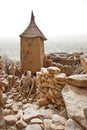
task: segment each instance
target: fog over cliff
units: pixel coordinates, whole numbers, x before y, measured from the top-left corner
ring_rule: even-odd
[[[47,42],[46,40],[45,43],[45,52],[46,54],[54,52],[71,52],[84,51],[82,52],[87,53],[87,37],[86,35],[82,36],[83,35],[78,35],[76,36],[57,36],[48,38]],[[10,57],[8,58],[15,59],[19,60],[20,58],[20,39],[13,38],[15,39],[0,39],[0,55]]]

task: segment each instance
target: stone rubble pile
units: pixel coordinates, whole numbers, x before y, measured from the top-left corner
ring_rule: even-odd
[[[65,130],[75,130],[73,129],[77,130],[75,129],[82,130],[87,130],[87,75],[86,73],[84,74],[77,74],[69,76],[66,81],[66,84],[62,91],[62,96],[64,100],[67,111],[68,118],[69,118],[65,125]],[[83,63],[82,58],[85,56],[81,56],[81,63],[83,68],[85,72],[86,66],[83,65],[86,64],[86,58],[84,62]]]
[[[52,53],[45,56],[47,57],[45,58],[50,59],[54,62],[59,63],[63,65],[71,65],[72,66],[80,64],[80,58],[83,54],[83,52],[80,52],[76,53],[69,53],[71,54],[67,53]]]
[[[1,85],[0,86],[0,129],[3,128],[3,130],[7,129],[6,128],[5,120],[4,119],[3,108],[6,102],[7,98],[6,94],[3,94],[3,89]]]
[[[53,105],[47,107],[49,108],[41,107],[39,108],[38,104],[35,102],[32,103],[32,104],[27,101],[24,104],[23,100],[19,100],[19,99],[15,101],[14,99],[15,95],[19,95],[19,92],[15,89],[13,89],[11,93],[11,91],[6,94],[8,95],[7,102],[5,104],[3,112],[4,114],[4,119],[6,124],[5,127],[6,125],[6,130],[21,130],[19,129],[26,130],[43,130],[48,129],[46,130],[50,129],[53,130],[57,128],[58,126],[58,130],[59,129],[63,128],[64,130],[64,126],[66,122],[66,121],[65,117],[63,117],[57,114],[60,112],[52,106]],[[2,129],[0,129],[0,130],[4,130]]]
[[[61,73],[61,70],[57,67],[49,67],[47,68],[41,68],[41,70],[39,73],[38,71],[36,75],[37,79],[37,88],[38,102],[40,106],[46,105],[50,103],[53,104],[54,104],[60,107],[64,107],[64,104],[62,96],[61,91],[63,88],[66,82],[66,79],[67,77],[65,73]]]
[[[84,72],[86,72],[87,74],[87,54],[85,54],[81,56],[80,59]]]
[[[12,64],[7,67],[8,69],[8,73],[6,73],[6,68],[4,71],[1,66],[0,73],[0,130],[87,130],[87,75],[86,71],[87,67],[85,66],[84,68],[84,64],[86,64],[86,57],[87,56],[81,56],[80,61],[81,59],[81,62],[79,70],[76,70],[73,74],[68,76],[67,73],[63,73],[61,68],[62,68],[60,63],[56,63],[61,67],[57,67],[54,62],[53,64],[55,65],[45,68],[41,68],[41,71],[36,73],[36,77],[31,75],[31,74],[30,70],[25,73],[20,73],[20,69],[15,68],[17,69],[16,73],[15,74],[13,70],[15,70]],[[85,58],[84,63],[81,58],[83,58],[84,60],[84,57],[85,57]]]
[[[72,75],[70,74],[74,74],[72,73],[78,69],[79,66],[80,68],[80,72],[82,69],[81,70],[80,58],[83,53],[81,52],[79,53],[74,53],[70,54],[64,53],[56,53],[48,54],[45,59],[46,59],[45,62],[45,66],[47,67],[51,66],[55,66],[59,68],[60,68],[62,73],[66,73],[67,76]]]

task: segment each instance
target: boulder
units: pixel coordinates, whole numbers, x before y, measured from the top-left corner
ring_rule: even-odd
[[[55,114],[54,114],[52,118],[51,129],[54,130],[64,130],[65,126],[66,120],[65,118],[59,115]]]
[[[7,126],[7,129],[3,129],[5,130],[17,130],[17,129],[14,124],[12,127],[11,125]]]
[[[27,113],[23,115],[23,120],[26,122],[28,122],[35,117],[38,117],[38,112],[36,111],[31,111],[31,113]]]
[[[13,104],[14,103],[7,103],[6,105],[5,103],[5,108],[10,109]]]
[[[45,98],[42,98],[38,99],[38,102],[39,106],[44,106],[49,104],[49,101]]]
[[[42,67],[41,70],[41,73],[44,74],[48,74],[47,68]],[[40,72],[38,73],[36,74],[40,74]]]
[[[62,93],[62,95],[64,100],[67,111],[68,117],[73,119],[86,129],[87,129],[87,120],[84,114],[84,107],[87,106],[87,88],[80,88],[69,85],[67,85],[63,88]]]
[[[12,125],[16,123],[17,119],[15,115],[9,115],[4,117],[5,121],[8,125]]]
[[[50,119],[44,119],[44,130],[51,130],[51,126],[52,120]]]
[[[57,122],[58,122],[64,125],[66,123],[66,119],[63,117],[57,114],[54,114],[52,117],[52,123]]]
[[[7,101],[7,96],[4,92],[2,95],[3,100],[3,104],[5,104]]]
[[[33,125],[29,125],[24,129],[27,130],[42,130],[41,126],[38,124],[31,124]]]
[[[24,104],[26,104],[28,102],[27,99],[23,99],[22,102]]]
[[[16,122],[17,127],[21,128],[21,129],[26,127],[28,125],[21,119]]]
[[[80,126],[77,122],[72,119],[68,119],[65,125],[65,130],[85,130],[81,127],[83,126]]]
[[[11,110],[15,113],[19,112],[18,111],[18,107],[16,103],[15,103],[11,106]]]
[[[67,78],[67,83],[73,85],[73,86],[82,87],[87,87],[87,74],[79,74],[81,75],[77,74],[76,75],[72,75]]]
[[[4,78],[1,78],[0,83],[0,87],[8,88],[8,80]]]
[[[45,107],[42,107],[38,109],[39,116],[40,114],[44,119],[48,119],[52,118],[53,114],[54,112],[55,114],[55,110],[49,109],[51,108],[45,109],[43,108]]]
[[[56,74],[60,73],[61,70],[57,67],[50,66],[50,67],[47,68],[47,69],[50,75],[51,74]]]
[[[43,124],[43,121],[41,119],[37,118],[33,118],[30,122],[32,124]]]
[[[5,108],[3,111],[4,116],[11,115],[13,114],[13,111],[9,109]]]
[[[25,122],[29,122],[31,117],[33,117],[29,114],[25,114],[23,115],[23,119]]]

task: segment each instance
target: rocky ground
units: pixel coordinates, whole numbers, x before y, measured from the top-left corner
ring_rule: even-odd
[[[14,63],[11,61],[5,61],[1,62],[0,67],[0,121],[0,130],[87,130],[87,56],[82,54],[73,54],[72,55],[66,54],[52,54],[48,56],[46,56],[46,67],[42,68],[41,68],[40,72],[36,72],[36,76],[32,76],[30,71],[23,73],[20,68],[20,64],[18,63]],[[71,64],[71,59],[73,64]],[[57,55],[56,57],[55,59],[55,55]],[[73,72],[72,69],[70,69],[73,68]],[[66,58],[66,63],[65,61]]]

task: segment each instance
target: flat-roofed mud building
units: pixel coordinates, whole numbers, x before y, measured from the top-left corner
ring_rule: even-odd
[[[20,58],[22,70],[25,71],[29,70],[33,73],[35,73],[40,70],[40,68],[44,66],[44,55],[45,57],[44,50],[44,41],[47,40],[46,38],[37,26],[35,22],[35,18],[34,17],[33,12],[32,10],[31,16],[31,20],[29,25],[25,30],[20,36],[21,40],[20,38]]]

